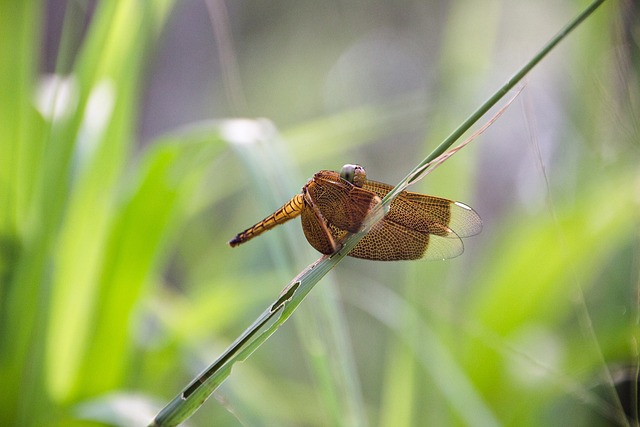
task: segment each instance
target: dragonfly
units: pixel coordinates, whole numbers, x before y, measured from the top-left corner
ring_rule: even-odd
[[[448,259],[460,255],[464,249],[462,238],[479,234],[482,228],[482,220],[474,210],[464,203],[434,196],[406,191],[402,191],[393,201],[384,217],[372,226],[370,230],[347,255],[367,260],[384,261],[427,259]],[[332,254],[341,249],[341,243],[348,234],[360,231],[367,213],[392,189],[391,185],[366,179],[366,170],[361,165],[345,164],[340,172],[324,170],[318,172],[302,187],[302,191],[265,219],[238,234],[228,242],[231,247],[237,246],[283,223],[300,216],[304,235],[313,248],[323,254]]]

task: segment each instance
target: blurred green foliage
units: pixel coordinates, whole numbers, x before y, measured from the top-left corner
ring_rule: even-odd
[[[325,3],[321,2],[51,2],[0,2],[0,394],[0,425],[143,425],[268,306],[293,275],[317,258],[293,223],[237,249],[228,249],[226,240],[282,205],[318,169],[339,169],[343,163],[362,163],[372,179],[395,183],[583,6],[583,2],[422,1]],[[482,235],[467,240],[465,255],[447,262],[381,263],[346,259],[293,315],[293,326],[283,328],[242,365],[190,421],[192,425],[487,425],[602,425],[626,422],[613,385],[634,384],[638,350],[640,246],[639,11],[633,2],[608,2],[531,73],[520,98],[484,135],[413,189],[465,201],[476,208],[486,222]],[[236,117],[267,117],[271,120],[240,120]]]

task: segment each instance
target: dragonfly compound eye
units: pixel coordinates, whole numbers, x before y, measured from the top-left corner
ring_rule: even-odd
[[[362,187],[366,178],[366,173],[363,167],[359,165],[349,164],[345,164],[341,170],[340,176],[341,178],[358,187]]]
[[[356,165],[350,164],[345,164],[342,168],[341,170],[340,177],[345,180],[351,183],[353,183],[355,173]]]

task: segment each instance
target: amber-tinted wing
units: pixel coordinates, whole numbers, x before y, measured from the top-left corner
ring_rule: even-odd
[[[349,256],[371,260],[389,261],[402,260],[410,260],[419,259],[423,257],[429,244],[430,236],[429,234],[420,233],[391,221],[383,220],[375,224],[369,232],[356,246],[349,254]]]
[[[342,179],[337,172],[329,171],[319,171],[305,187],[309,200],[323,216],[327,223],[332,225],[339,229],[354,233],[359,231],[363,221],[369,211],[379,200],[378,194],[356,186]]]
[[[404,260],[424,258],[431,259],[445,259],[460,255],[464,248],[460,238],[478,234],[483,226],[481,220],[474,210],[459,202],[418,193],[402,192],[393,202],[387,215],[371,229],[369,233],[362,239],[349,255],[355,257],[373,260]],[[390,185],[373,181],[366,181],[362,188],[382,197],[392,189]]]
[[[313,210],[309,205],[302,211],[301,218],[301,223],[304,234],[307,240],[312,247],[323,254],[331,254],[335,249],[332,244],[325,228],[324,229]],[[333,243],[336,243],[335,238]]]
[[[326,228],[323,228],[317,219],[312,209],[310,208],[303,210],[301,217],[302,227],[307,241],[318,251],[324,254],[330,254],[334,252],[338,249],[341,242],[347,234],[348,232],[340,229],[330,224],[326,224]],[[337,247],[332,246],[331,241],[327,233],[330,233],[333,240]]]

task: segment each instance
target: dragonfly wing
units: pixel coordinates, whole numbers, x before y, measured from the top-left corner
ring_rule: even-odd
[[[319,223],[311,208],[307,208],[302,211],[301,219],[302,223],[302,231],[304,231],[304,235],[311,246],[320,253],[329,254],[332,252],[331,242]]]
[[[354,233],[360,230],[363,221],[369,211],[379,200],[377,194],[349,183],[341,179],[338,173],[331,171],[321,171],[307,184],[306,191],[309,197],[309,202],[313,204],[322,215],[328,224],[338,229]]]
[[[330,240],[333,238],[333,243],[338,244],[347,232],[336,228],[326,224],[323,226],[316,214],[310,206],[306,206],[301,213],[301,220],[303,231],[307,240],[311,245],[315,249],[321,253],[326,254],[332,254],[336,249]],[[331,237],[327,234],[330,233]]]
[[[449,226],[453,229],[458,236],[463,238],[473,236],[479,234],[482,230],[482,221],[479,215],[474,209],[463,203],[456,201],[450,207],[450,214],[451,214]]]
[[[463,244],[460,238],[449,236],[445,237],[426,233],[422,233],[397,223],[386,217],[374,225],[370,231],[356,246],[349,254],[349,256],[371,260],[384,261],[426,259],[446,259],[456,257],[463,252]]]
[[[412,212],[420,212],[417,216],[424,225],[428,227],[434,227],[435,234],[445,237],[467,237],[475,235],[481,232],[482,228],[482,221],[478,214],[470,207],[463,203],[433,196],[416,193],[406,192],[406,196],[399,200],[399,211],[406,209]]]
[[[478,214],[471,208],[463,203],[424,194],[403,191],[391,204],[389,212],[385,218],[392,220],[397,223],[422,233],[427,233],[443,237],[448,237],[454,239],[471,236],[479,233],[482,228],[482,222]],[[367,180],[363,188],[371,191],[383,198],[393,187],[387,184]]]

